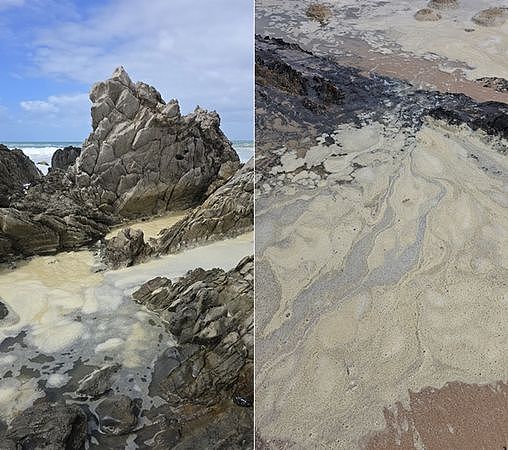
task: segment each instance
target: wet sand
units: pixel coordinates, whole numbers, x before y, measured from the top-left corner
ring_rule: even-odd
[[[129,227],[143,231],[145,240],[157,237],[160,231],[164,229],[169,228],[175,224],[186,216],[186,212],[182,211],[183,212],[174,212],[170,214],[139,222],[127,223],[113,229],[106,236],[106,240],[116,236],[120,230]]]
[[[483,77],[493,77],[508,78],[508,69],[506,63],[508,43],[508,21],[500,26],[487,27],[476,24],[471,19],[478,12],[492,6],[508,6],[506,2],[496,2],[469,0],[460,1],[457,8],[439,10],[441,20],[428,22],[417,21],[413,16],[418,10],[427,6],[427,1],[410,2],[402,0],[386,2],[363,0],[359,2],[348,0],[338,3],[326,3],[332,13],[324,25],[310,19],[305,12],[308,6],[315,2],[304,0],[296,2],[287,1],[261,0],[257,2],[256,21],[258,34],[281,37],[289,42],[294,42],[316,54],[334,58],[340,63],[360,68],[366,72],[395,77],[412,83],[416,88],[433,89],[443,92],[462,92],[479,101],[493,100],[508,103],[508,95],[485,86],[476,80]]]
[[[256,395],[257,428],[271,448],[280,448],[281,441],[292,448],[361,448],[367,437],[386,428],[385,409],[398,404],[410,411],[412,394],[429,388],[438,389],[455,380],[472,385],[490,385],[506,379],[508,335],[507,331],[508,223],[508,164],[506,157],[493,149],[486,135],[431,120],[414,137],[377,122],[359,129],[345,125],[336,130],[333,138],[340,146],[316,144],[305,153],[288,153],[274,169],[283,184],[258,199],[256,223],[257,286]],[[296,174],[323,163],[331,174],[323,179]],[[427,411],[430,424],[434,418],[432,409]],[[395,444],[372,448],[399,448]],[[450,423],[461,418],[451,415]]]

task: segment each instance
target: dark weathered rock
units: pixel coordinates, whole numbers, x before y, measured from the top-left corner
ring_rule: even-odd
[[[76,405],[52,404],[45,400],[36,402],[32,407],[27,409],[13,419],[8,428],[5,437],[14,444],[14,449],[75,450],[84,449],[87,433],[87,419],[85,413]]]
[[[94,371],[85,377],[80,381],[76,392],[82,396],[88,397],[93,399],[98,398],[110,390],[114,381],[113,378],[120,368],[120,364],[115,364],[102,367]]]
[[[144,233],[140,230],[132,230],[130,227],[119,231],[118,235],[107,241],[102,251],[102,259],[107,266],[113,269],[117,269],[123,267],[128,267],[134,264],[144,261],[151,254],[151,248],[144,240]]]
[[[12,203],[10,208],[0,209],[0,251],[0,261],[12,256],[20,255],[24,256],[53,253],[57,251],[73,249],[91,243],[105,235],[115,220],[110,214],[85,204],[72,192],[72,184],[63,171],[55,170],[29,189],[26,195]]]
[[[33,162],[20,150],[16,149],[10,150],[4,145],[0,144],[0,208],[9,206],[11,198],[14,194],[22,194],[25,188],[25,186],[41,179],[42,175]]]
[[[230,143],[221,131],[219,116],[214,112],[208,112],[198,107],[194,112],[186,116],[181,116],[177,100],[173,100],[166,104],[154,88],[143,83],[134,84],[121,66],[116,70],[111,79],[95,84],[91,90],[93,132],[84,142],[81,156],[77,160],[75,175],[77,184],[83,190],[87,200],[98,206],[103,203],[111,205],[113,211],[124,217],[131,217],[155,214],[174,209],[185,209],[201,202],[210,184],[216,179],[222,164],[229,161],[238,162],[239,158]]]
[[[505,78],[489,77],[484,77],[476,80],[476,81],[481,82],[483,86],[491,88],[499,92],[508,92],[508,80],[504,79]]]
[[[161,232],[156,240],[151,243],[155,250],[155,254],[165,254],[175,252],[191,245],[195,245],[200,242],[236,236],[253,228],[253,217],[254,201],[253,197],[254,183],[254,164],[252,159],[225,184],[210,195],[205,202],[176,224],[170,228]]]
[[[65,170],[69,167],[73,165],[81,153],[81,148],[72,146],[67,146],[62,149],[58,149],[53,153],[51,161],[51,170],[58,169]]]
[[[0,299],[0,320],[2,320],[6,317],[8,316],[9,312],[8,308],[6,306],[1,300],[1,297]]]
[[[253,365],[253,257],[247,257],[239,263],[237,267],[228,272],[218,269],[207,270],[195,269],[175,283],[160,277],[147,282],[133,294],[134,299],[160,315],[167,323],[178,344],[177,348],[169,348],[156,364],[150,391],[164,398],[175,408],[182,408],[180,443],[173,448],[192,448],[185,446],[200,440],[208,443],[207,448],[213,448],[219,442],[229,442],[232,448],[247,448],[252,439]],[[201,417],[200,421],[195,421],[192,413],[199,410]]]
[[[99,417],[101,431],[108,434],[119,435],[125,434],[133,430],[136,426],[138,420],[139,408],[139,402],[135,401],[124,395],[114,395],[103,400],[96,409],[96,412]]]

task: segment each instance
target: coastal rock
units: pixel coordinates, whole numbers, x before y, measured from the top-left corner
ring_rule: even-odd
[[[197,433],[204,433],[217,439],[221,436],[230,436],[232,427],[241,433],[233,438],[248,442],[252,433],[253,365],[253,257],[246,257],[233,269],[228,272],[218,269],[207,270],[195,269],[173,284],[169,279],[159,277],[144,284],[133,295],[134,299],[159,315],[166,321],[178,344],[177,348],[168,348],[163,356],[156,363],[151,390],[165,399],[174,407],[185,407],[187,411],[199,405],[200,412],[208,418],[197,427],[191,415],[183,417],[182,438]],[[241,418],[241,423],[224,419],[225,415]]]
[[[81,148],[72,146],[68,146],[61,149],[57,149],[53,154],[51,161],[51,169],[56,169],[67,170],[67,168],[73,165],[81,153]]]
[[[507,80],[503,78],[493,77],[484,77],[476,80],[476,81],[481,82],[483,86],[491,88],[499,92],[508,92],[508,80]]]
[[[15,417],[9,426],[5,435],[6,440],[12,442],[12,449],[38,449],[57,450],[74,449],[79,450],[84,449],[87,433],[87,419],[85,414],[77,405],[54,404],[43,400],[38,402]]]
[[[57,167],[70,165],[77,154],[77,149],[55,155],[55,166],[47,176],[33,183],[26,195],[16,195],[15,201],[8,202],[9,208],[0,209],[0,262],[14,257],[53,253],[64,250],[71,250],[93,243],[105,236],[111,225],[117,224],[127,217],[149,216],[169,210],[195,206],[203,201],[211,185],[216,187],[224,182],[224,175],[240,164],[238,156],[220,129],[220,119],[216,112],[208,112],[198,107],[193,113],[182,117],[176,99],[166,104],[154,88],[142,82],[134,84],[122,68],[118,68],[109,80],[95,84],[91,90],[93,131],[83,145],[81,153],[74,163],[64,171]],[[36,168],[33,176],[42,177]],[[10,196],[12,187],[5,189]]]
[[[8,207],[11,201],[11,197],[15,194],[19,195],[23,193],[26,185],[33,183],[42,178],[42,174],[37,168],[35,164],[20,150],[16,149],[11,150],[4,145],[0,144],[0,208]]]
[[[134,429],[138,420],[139,406],[139,402],[135,401],[124,395],[114,395],[103,400],[96,409],[96,412],[99,417],[101,431],[108,434],[119,435],[126,434]]]
[[[151,252],[151,248],[144,240],[144,233],[140,230],[133,230],[129,227],[120,231],[118,235],[107,241],[102,253],[102,260],[107,266],[113,269],[117,269],[123,267],[128,267],[145,260]]]
[[[83,144],[82,152],[76,163],[75,174],[77,185],[82,189],[85,200],[97,206],[106,203],[111,206],[113,211],[123,217],[147,216],[170,210],[183,209],[199,204],[203,200],[208,187],[217,177],[221,166],[228,161],[238,162],[238,156],[220,129],[220,120],[217,113],[209,112],[197,107],[194,112],[182,117],[177,100],[173,100],[166,104],[159,93],[153,87],[141,82],[134,84],[121,66],[110,79],[95,84],[91,91],[93,131]]]
[[[80,380],[79,385],[76,391],[80,395],[94,399],[98,398],[110,390],[113,383],[113,378],[120,368],[120,364],[116,364],[112,365],[107,365],[96,370]]]
[[[152,244],[157,254],[173,253],[187,246],[200,242],[236,236],[253,228],[253,214],[254,202],[253,198],[254,182],[254,162],[252,158],[225,184],[210,195],[205,202],[176,224],[170,228],[162,231],[157,239]]]
[[[0,320],[2,320],[7,317],[9,313],[9,309],[7,307],[1,300],[1,297],[0,300]]]
[[[508,17],[508,8],[504,7],[493,7],[481,11],[474,15],[471,20],[475,23],[482,26],[490,27],[494,27],[503,25],[506,21]]]
[[[429,8],[442,9],[457,8],[459,4],[459,0],[431,0],[428,5]]]
[[[24,196],[11,203],[11,207],[0,209],[0,261],[18,255],[27,256],[38,254],[49,254],[62,250],[69,250],[91,243],[105,235],[115,220],[113,216],[83,203],[72,191],[72,185],[63,171],[54,170],[41,180],[32,186]]]
[[[419,21],[437,21],[441,19],[441,15],[437,12],[430,8],[425,8],[418,10],[415,14],[415,19]]]

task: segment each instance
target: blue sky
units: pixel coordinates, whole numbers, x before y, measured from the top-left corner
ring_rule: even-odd
[[[222,118],[222,128],[230,139],[252,139],[253,102],[252,81],[253,37],[252,0],[0,0],[0,142],[12,141],[83,140],[91,130],[88,94],[91,84],[109,77],[117,65],[123,65],[134,81],[144,81],[156,87],[165,100],[178,99],[183,113],[191,112],[196,105],[217,110]]]

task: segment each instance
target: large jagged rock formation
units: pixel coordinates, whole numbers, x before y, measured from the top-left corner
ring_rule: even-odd
[[[215,180],[222,165],[233,161],[239,164],[238,156],[220,129],[220,119],[216,112],[208,112],[198,107],[194,112],[186,116],[181,115],[177,101],[173,100],[166,104],[159,93],[153,87],[141,82],[133,83],[124,69],[120,67],[114,73],[111,79],[95,84],[91,90],[93,131],[84,143],[83,150],[76,167],[76,183],[87,192],[85,198],[97,205],[109,205],[115,213],[125,217],[149,215],[173,209],[183,209],[197,204],[202,201],[209,185]]]
[[[210,187],[220,181],[223,173],[236,169],[240,165],[238,156],[220,129],[220,119],[216,112],[208,112],[198,107],[194,112],[186,116],[180,114],[178,103],[174,100],[166,104],[154,88],[144,83],[133,83],[123,68],[118,68],[111,79],[95,84],[91,90],[93,131],[84,143],[81,153],[74,164],[64,171],[54,168],[49,175],[32,187],[24,197],[20,196],[8,208],[0,209],[0,261],[16,256],[44,254],[73,249],[92,243],[105,235],[112,224],[118,223],[127,217],[148,216],[168,210],[192,207],[203,201]],[[63,167],[71,164],[76,152],[61,163]]]
[[[178,347],[169,348],[156,364],[154,378],[159,381],[150,388],[180,411],[178,427],[182,430],[179,436],[189,445],[195,440],[200,447],[217,448],[218,439],[225,439],[226,443],[221,448],[251,448],[252,438],[253,368],[253,257],[246,257],[235,268],[228,272],[218,269],[207,270],[199,269],[193,270],[175,283],[166,278],[156,278],[144,284],[133,296],[135,300],[160,315],[167,323],[170,330],[177,340]],[[201,419],[194,424],[192,414],[185,413],[199,407]],[[213,423],[213,432],[206,432]]]
[[[141,230],[124,229],[115,237],[107,241],[101,252],[103,261],[109,268],[116,269],[130,266],[145,261],[151,257],[174,253],[193,246],[216,240],[234,237],[253,229],[254,189],[254,162],[252,158],[224,184],[209,195],[205,202],[192,211],[188,215],[171,227],[160,232],[158,237],[145,242],[143,234]]]
[[[11,150],[4,145],[0,144],[0,207],[6,207],[10,205],[11,197],[15,194],[21,194],[25,186],[41,179],[42,175],[35,165],[21,150],[17,149]]]

